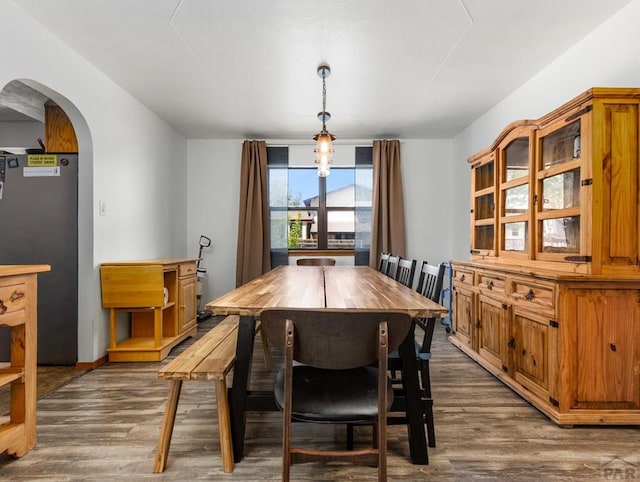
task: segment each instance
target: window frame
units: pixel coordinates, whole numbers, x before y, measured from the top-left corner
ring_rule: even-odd
[[[353,206],[327,206],[327,178],[318,177],[318,206],[312,208],[305,206],[272,206],[269,200],[268,211],[270,220],[274,219],[273,213],[284,212],[288,221],[290,212],[298,211],[304,213],[311,211],[317,211],[317,246],[313,248],[306,247],[292,248],[287,244],[286,248],[281,248],[270,246],[270,250],[272,254],[272,265],[282,264],[284,255],[316,254],[353,255],[356,259],[356,264],[368,264],[370,247],[362,248],[357,246],[358,237],[357,224],[358,211],[363,210],[372,211],[372,206],[368,207],[358,206],[355,191],[354,195]],[[354,226],[353,246],[349,248],[329,248],[328,218],[331,212],[353,212]],[[315,166],[290,166],[288,160],[288,146],[267,146],[268,160],[268,176],[271,176],[271,169],[287,169],[287,172],[299,169],[309,169],[316,170]],[[358,168],[372,168],[372,146],[356,146],[354,164],[349,166],[332,166],[332,171],[347,169],[354,170],[354,184],[356,183]]]

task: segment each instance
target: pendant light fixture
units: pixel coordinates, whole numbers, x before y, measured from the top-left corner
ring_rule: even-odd
[[[335,139],[335,135],[329,133],[326,129],[326,122],[331,118],[330,113],[326,111],[326,79],[330,74],[331,71],[329,66],[325,64],[321,64],[317,69],[317,74],[322,80],[322,111],[318,113],[318,119],[322,121],[322,129],[320,133],[316,134],[313,138],[317,143],[314,150],[316,158],[315,162],[318,166],[318,176],[325,177],[330,174],[330,165],[332,161],[332,155],[334,151],[332,143]]]

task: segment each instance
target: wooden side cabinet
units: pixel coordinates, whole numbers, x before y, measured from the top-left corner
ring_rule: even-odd
[[[102,305],[110,311],[110,341],[108,351],[109,361],[159,361],[165,358],[173,347],[188,337],[195,336],[197,330],[196,321],[196,259],[160,259],[156,260],[106,263],[101,266]],[[123,320],[118,318],[118,313],[126,313],[129,317],[129,330],[120,330]]]
[[[9,362],[0,363],[0,387],[10,386],[9,416],[4,423],[0,423],[0,453],[5,452],[20,457],[36,445],[36,406],[37,370],[37,273],[51,270],[49,265],[9,266],[0,264],[0,327],[11,329],[11,358]]]
[[[454,262],[454,271],[466,273],[465,279],[474,279],[473,287],[454,279],[454,295],[458,301],[454,313],[454,331],[450,341],[557,423],[563,425],[588,424],[640,424],[640,279],[632,278],[614,279],[609,277],[563,273],[544,270],[525,270],[517,267],[493,266],[472,262]]]

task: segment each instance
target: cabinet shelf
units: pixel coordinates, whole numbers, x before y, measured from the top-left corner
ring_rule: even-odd
[[[527,185],[528,183],[528,177],[523,177],[525,178],[519,178],[507,181],[504,182],[500,184],[500,190],[503,191],[514,188],[519,187],[523,185]]]
[[[23,379],[24,375],[24,369],[20,368],[0,368],[0,387],[5,386],[17,380]]]
[[[559,209],[543,211],[537,214],[537,220],[543,220],[554,219],[579,216],[581,212],[580,207],[573,207],[571,208]]]
[[[530,216],[526,213],[522,214],[517,214],[506,216],[504,216],[500,217],[500,222],[501,224],[505,224],[519,222],[523,222],[528,221],[529,217]]]
[[[536,176],[539,180],[555,176],[562,173],[580,168],[582,163],[582,159],[574,159],[564,164],[555,165],[549,168],[537,171]]]
[[[476,198],[488,195],[493,195],[495,191],[495,187],[494,186],[490,186],[490,187],[485,188],[474,192],[473,194]]]
[[[477,226],[492,226],[496,223],[495,222],[494,218],[487,218],[485,219],[479,219],[474,221],[474,224]]]
[[[152,306],[150,307],[139,307],[135,308],[131,307],[125,307],[113,308],[119,311],[138,312],[150,312],[156,309],[157,308]],[[168,302],[163,305],[159,307],[161,310],[165,310],[171,307],[175,306],[175,302]]]

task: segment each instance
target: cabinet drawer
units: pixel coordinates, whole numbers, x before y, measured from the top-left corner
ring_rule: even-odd
[[[477,285],[480,289],[489,291],[501,294],[505,294],[505,277],[497,275],[493,273],[486,273],[480,272],[477,276]]]
[[[193,275],[195,275],[196,271],[196,263],[184,263],[179,265],[179,276],[182,277]]]
[[[18,284],[0,285],[0,316],[6,313],[11,313],[11,312],[24,309],[27,301],[27,286],[23,283]]]
[[[547,285],[516,280],[514,280],[512,287],[512,297],[523,305],[538,306],[550,308],[554,308],[555,302],[555,287],[552,285]]]
[[[453,271],[453,280],[456,284],[460,284],[464,285],[473,286],[473,271],[466,269],[458,268],[454,266]]]

